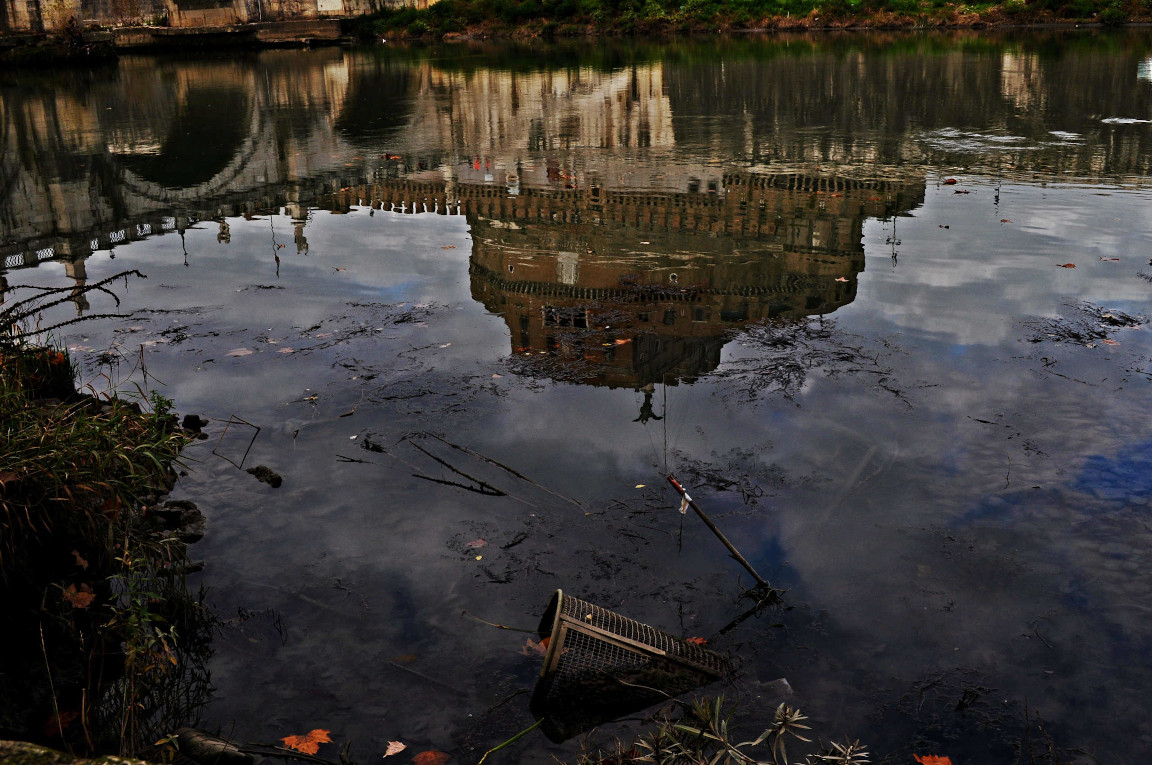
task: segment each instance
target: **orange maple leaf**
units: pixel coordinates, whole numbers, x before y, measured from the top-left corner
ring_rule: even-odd
[[[445,765],[451,758],[450,754],[435,750],[428,750],[419,753],[413,757],[413,761],[414,765]]]
[[[924,755],[926,756],[913,755],[916,760],[923,765],[952,765],[950,758],[946,756]]]
[[[329,736],[330,730],[320,729],[315,729],[302,736],[291,735],[281,739],[285,747],[293,749],[309,755],[314,755],[318,750],[320,743],[328,743],[333,742]]]
[[[702,646],[707,644],[707,640],[703,638],[699,637],[690,637],[685,639],[686,643]]]
[[[87,608],[96,597],[89,585],[81,583],[78,588],[76,584],[70,584],[63,592],[63,598],[71,604],[73,608]]]

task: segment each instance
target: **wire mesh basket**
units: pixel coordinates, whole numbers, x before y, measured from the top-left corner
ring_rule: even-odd
[[[537,629],[540,639],[548,641],[544,664],[530,704],[546,735],[554,741],[560,742],[602,723],[639,710],[717,680],[731,672],[729,662],[721,655],[577,598],[566,596],[559,589],[552,597]]]

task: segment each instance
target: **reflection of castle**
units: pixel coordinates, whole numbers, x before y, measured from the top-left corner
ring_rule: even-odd
[[[375,183],[339,189],[323,204],[342,211],[359,204],[405,213],[466,214],[473,239],[470,267],[472,296],[508,323],[512,351],[527,372],[614,387],[637,387],[692,378],[716,368],[730,331],[750,322],[828,314],[855,299],[857,275],[864,270],[863,225],[866,218],[883,218],[908,212],[924,201],[924,181],[916,177],[864,180],[842,176],[795,172],[775,174],[728,173],[708,182],[710,168],[697,164],[669,165],[661,188],[630,188],[614,178],[607,184],[593,162],[578,174],[553,173],[547,163],[496,172],[479,161],[454,168],[382,178]]]
[[[632,191],[543,192],[481,197],[468,211],[474,241],[470,268],[473,297],[504,318],[510,330],[512,350],[543,375],[575,378],[598,385],[634,387],[692,378],[715,368],[730,331],[746,323],[771,318],[789,319],[829,313],[855,299],[857,275],[864,269],[862,228],[865,217],[881,217],[908,211],[923,200],[923,184],[851,181],[832,177],[727,175],[718,189],[674,194]]]

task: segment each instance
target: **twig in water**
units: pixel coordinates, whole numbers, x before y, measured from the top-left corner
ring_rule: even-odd
[[[474,482],[480,489],[471,489],[479,493],[488,494],[494,496],[506,496],[506,493],[482,480],[470,475],[455,467],[449,463],[413,441],[408,440],[409,444],[449,470]],[[463,486],[463,485],[432,478],[422,475],[415,476],[441,483],[445,483],[451,485]],[[481,488],[487,490],[482,492]],[[462,488],[470,488],[465,486]]]
[[[465,610],[462,612],[462,616],[466,616],[489,626],[505,630],[535,634],[537,630],[510,627],[505,625],[490,622],[479,618]]]
[[[542,718],[529,727],[518,733],[509,739],[495,747],[489,750],[482,756],[477,765],[483,765],[487,757],[491,754],[509,745],[539,727],[544,722]]]
[[[466,695],[463,691],[450,685],[418,671],[403,665],[393,660],[389,660],[388,664],[398,669],[408,673],[414,676],[460,696]]]
[[[421,432],[419,435],[436,439],[448,446],[464,453],[482,460],[498,467],[508,472],[514,476],[542,490],[551,495],[583,508],[580,502],[547,488],[512,468],[494,459],[466,447],[461,446],[433,433]]]
[[[48,658],[42,623],[39,626],[42,651],[43,656],[50,689],[52,703],[59,735],[65,742],[70,754],[74,754],[70,744],[64,736],[63,727],[63,721],[61,720],[57,697],[55,690]]]

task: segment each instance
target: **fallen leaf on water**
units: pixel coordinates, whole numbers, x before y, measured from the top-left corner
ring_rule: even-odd
[[[838,282],[848,282],[849,280],[848,278],[842,277],[837,277],[835,281]]]
[[[329,736],[330,731],[323,729],[315,729],[301,736],[293,735],[288,736],[281,739],[285,747],[297,750],[306,754],[313,755],[318,751],[320,743],[328,743],[332,742]]]
[[[1102,261],[1113,262],[1119,262],[1121,258],[1115,257],[1100,257],[1101,262]]]
[[[240,357],[250,355],[254,352],[250,349],[244,348],[237,348],[227,352],[226,356],[233,357]]]
[[[62,736],[64,729],[68,727],[73,721],[79,717],[79,713],[74,711],[66,711],[59,714],[53,714],[44,725],[44,733],[48,736]]]
[[[643,484],[638,484],[634,487],[638,489],[641,488],[643,488],[647,485]]]
[[[337,416],[341,418],[352,416],[356,412],[355,408],[353,408],[353,409]]]
[[[450,249],[456,249],[456,245],[446,245],[441,247],[441,249],[449,250]]]
[[[439,345],[438,347],[443,349],[449,347],[453,344],[449,343],[444,343],[446,344]]]
[[[1102,343],[1108,345],[1117,345],[1121,344],[1117,341],[1107,338],[1106,338],[1102,340]]]
[[[702,646],[707,644],[707,640],[703,638],[699,637],[690,637],[685,639],[685,643],[686,642],[690,644]]]
[[[957,190],[953,193],[956,194],[968,194],[971,193],[967,190]]]
[[[282,347],[277,350],[278,353],[285,354],[290,354],[295,352],[295,349],[288,347]]]
[[[70,584],[63,592],[64,598],[71,604],[73,608],[86,608],[91,604],[95,597],[90,587],[86,584],[80,584],[78,588],[76,584]]]
[[[346,267],[333,267],[333,272],[341,272],[346,270]]]
[[[445,765],[452,757],[444,752],[433,750],[429,750],[419,753],[412,758],[415,765]]]
[[[313,337],[318,338],[327,338],[332,336],[332,332],[327,332],[325,333],[318,333]]]
[[[73,549],[72,554],[75,559],[76,565],[80,566],[82,569],[86,570],[89,564],[87,560],[82,557],[78,550]]]
[[[503,377],[501,374],[495,373],[491,376],[493,380],[494,379],[499,379]]]
[[[948,225],[941,224],[937,226],[939,227],[937,228],[944,229],[948,229],[951,227]]]
[[[1006,219],[1002,219],[999,221],[1003,224],[1006,223],[1010,223],[1014,222],[1010,219],[1008,219],[1004,218]]]
[[[528,638],[525,645],[521,648],[521,653],[526,656],[543,655],[547,655],[547,647],[551,637],[545,637],[538,643]]]
[[[943,181],[943,185],[954,185],[958,183],[958,180],[955,178],[948,178]]]
[[[387,745],[386,751],[383,757],[386,757],[394,755],[402,751],[407,748],[406,745],[398,741],[389,741]]]
[[[631,339],[617,339],[614,341],[615,345],[623,345],[631,342]]]
[[[487,546],[487,541],[482,538],[477,539],[467,543],[464,547],[471,549],[478,549]]]
[[[1076,267],[1074,263],[1066,263],[1064,264],[1058,264],[1057,267],[1066,268],[1074,268]]]
[[[950,758],[946,756],[924,755],[926,756],[913,755],[916,760],[923,765],[952,765]]]

